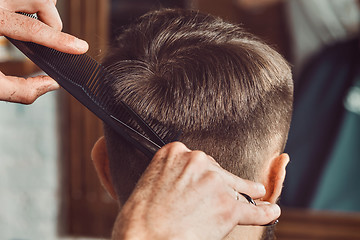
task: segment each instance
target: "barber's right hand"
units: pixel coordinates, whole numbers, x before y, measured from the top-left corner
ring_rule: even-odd
[[[64,52],[74,54],[80,54],[85,53],[88,49],[88,44],[84,41],[65,33],[61,32],[62,24],[60,17],[55,5],[57,0],[0,0],[0,36],[7,36],[18,40],[34,42]],[[39,76],[26,79],[17,77],[7,76],[0,72],[0,100],[14,102],[18,102],[28,104],[33,102],[36,98],[45,93],[59,88],[59,86],[54,80],[47,76]],[[33,19],[15,12],[37,13],[39,20]]]
[[[237,225],[261,225],[266,224],[278,218],[280,214],[280,209],[277,205],[257,201],[257,205],[250,204],[245,198],[238,198],[236,192],[245,193],[255,199],[259,199],[265,195],[265,189],[263,185],[242,179],[226,171],[211,157],[200,151],[191,151],[183,143],[170,143],[159,150],[141,178],[129,199],[124,205],[115,223],[113,233],[113,239],[222,239]]]

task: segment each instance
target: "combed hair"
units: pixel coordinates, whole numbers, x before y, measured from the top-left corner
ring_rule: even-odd
[[[146,14],[122,32],[103,63],[114,75],[117,79],[113,86],[117,93],[114,97],[114,101],[123,100],[150,123],[161,128],[174,128],[181,131],[180,140],[191,149],[201,150],[214,157],[223,168],[243,178],[254,180],[259,178],[258,174],[263,162],[277,152],[282,152],[286,141],[292,112],[293,84],[289,66],[280,54],[250,34],[245,32],[242,27],[229,23],[212,16],[189,10],[178,10],[164,9]],[[149,162],[146,158],[105,125],[105,133],[109,155],[112,180],[121,201],[125,201]],[[123,180],[130,186],[126,191],[120,187]]]

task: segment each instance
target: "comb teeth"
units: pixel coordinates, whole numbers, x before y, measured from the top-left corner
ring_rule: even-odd
[[[103,82],[102,78],[105,74],[103,68],[93,59],[86,55],[77,55],[67,54],[32,43],[27,43],[27,47],[32,50],[26,55],[31,55],[30,59],[31,59],[41,68],[61,84],[65,80],[75,85],[83,90],[92,100],[103,108],[107,106],[108,102],[104,102],[103,96],[99,90],[99,85]],[[40,66],[42,65],[46,65],[46,67]]]
[[[127,105],[123,102],[117,105],[110,96],[115,96],[114,91],[110,86],[116,79],[105,69],[93,59],[85,54],[80,55],[76,55],[64,53],[34,43],[21,41],[8,38],[9,40],[37,65],[84,105],[107,124],[151,159],[157,150],[167,142],[171,142],[177,138],[179,134],[153,123],[154,130],[135,112]],[[36,14],[28,14],[20,13],[22,14],[37,19]],[[164,136],[165,142],[159,135]],[[129,127],[134,125],[135,128]]]
[[[151,158],[159,148],[165,144],[158,134],[154,131],[134,112],[122,101],[119,107],[110,96],[114,96],[113,91],[109,85],[115,78],[109,73],[98,63],[93,59],[86,55],[75,55],[64,53],[33,43],[20,41],[9,38],[7,38],[45,72],[55,80],[66,90],[117,132],[141,151],[147,156]],[[170,132],[169,130],[162,130],[161,133]],[[136,128],[129,127],[129,123]],[[167,137],[167,142],[172,140]],[[157,131],[162,128],[156,127]]]

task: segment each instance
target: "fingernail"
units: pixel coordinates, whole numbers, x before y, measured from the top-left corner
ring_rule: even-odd
[[[85,52],[87,51],[89,47],[87,42],[83,40],[76,38],[75,42],[74,44],[77,49],[81,52]]]

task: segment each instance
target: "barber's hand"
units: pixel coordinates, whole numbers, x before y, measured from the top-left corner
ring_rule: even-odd
[[[251,204],[244,198],[237,199],[235,191],[245,193],[255,199],[259,199],[265,195],[265,188],[260,184],[242,179],[222,169],[213,158],[200,151],[191,151],[181,143],[171,143],[159,150],[139,181],[129,200],[125,203],[116,221],[113,232],[113,239],[222,239],[237,225],[261,225],[266,224],[278,218],[280,214],[280,208],[276,205],[257,201],[257,206]]]
[[[0,36],[4,35],[18,40],[34,42],[63,52],[75,54],[85,53],[88,49],[88,44],[84,41],[65,33],[61,33],[62,23],[59,14],[55,6],[57,0],[0,0]],[[0,72],[0,100],[14,102],[19,102],[27,104],[34,102],[36,98],[49,91],[54,90],[60,87],[54,80],[47,76],[39,76],[26,79],[17,77],[9,77]],[[37,13],[39,20],[33,19],[23,15],[18,14],[15,12]]]

